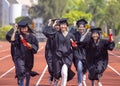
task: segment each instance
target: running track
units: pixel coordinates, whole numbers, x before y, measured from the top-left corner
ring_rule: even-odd
[[[15,74],[14,65],[12,61],[12,59],[10,53],[10,44],[7,42],[0,41],[0,86],[17,86],[17,83],[15,77],[14,79]],[[102,82],[103,86],[120,86],[120,50],[114,50],[113,52],[109,51],[110,55],[109,53],[109,64],[107,69],[104,73],[102,78]],[[47,70],[47,67],[44,55],[45,43],[46,42],[40,42],[39,45],[39,50],[38,52],[35,56],[34,66],[33,70],[38,72],[41,75],[34,77],[31,78],[30,86],[53,86],[49,84],[48,80],[49,74]],[[68,86],[77,86],[77,73],[74,78],[72,79],[74,80],[69,81],[67,85]],[[87,86],[91,86],[90,83],[90,82],[87,78]],[[72,68],[76,73],[74,66],[72,66]]]

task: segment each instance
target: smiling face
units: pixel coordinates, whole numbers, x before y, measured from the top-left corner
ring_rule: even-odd
[[[60,28],[61,32],[63,32],[67,30],[67,24],[66,23],[62,23],[61,25],[60,23]]]
[[[28,32],[28,27],[26,26],[24,27],[20,27],[20,31],[24,34],[27,34]]]
[[[98,40],[100,36],[99,35],[97,32],[93,32],[92,35],[93,40]]]
[[[82,33],[84,32],[85,28],[83,24],[80,24],[78,28],[79,32]]]

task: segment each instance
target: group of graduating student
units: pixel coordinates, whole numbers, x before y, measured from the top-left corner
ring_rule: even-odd
[[[47,40],[45,50],[45,58],[48,65],[48,70],[50,74],[50,78],[49,79],[50,83],[54,82],[54,86],[59,86],[59,81],[61,81],[61,86],[65,86],[67,85],[67,81],[72,80],[75,74],[71,68],[73,62],[76,69],[78,78],[78,86],[83,86],[81,85],[87,86],[86,83],[86,73],[88,70],[88,77],[91,81],[92,86],[95,86],[93,81],[97,80],[98,82],[98,86],[102,86],[100,79],[107,66],[108,62],[108,51],[106,50],[111,50],[114,48],[115,44],[113,40],[112,31],[110,30],[109,36],[109,40],[103,39],[101,37],[101,28],[98,28],[86,29],[86,24],[88,23],[85,19],[81,19],[74,23],[78,26],[75,26],[69,30],[68,28],[68,24],[67,19],[50,19],[47,24],[43,30],[43,34],[47,37]],[[18,84],[18,86],[29,86],[31,76],[34,76],[39,75],[38,73],[32,70],[32,69],[34,65],[34,54],[36,54],[39,48],[37,39],[36,38],[33,34],[33,32],[29,26],[29,25],[28,21],[24,20],[24,19],[22,20],[16,24],[14,26],[6,35],[6,39],[11,43],[11,54],[15,67],[16,76]],[[24,79],[26,79],[26,84],[24,85]]]
[[[69,30],[68,28],[68,24],[67,19],[63,18],[65,19],[50,19],[48,22],[48,23],[43,30],[43,33],[47,38],[46,46],[45,51],[45,55],[46,61],[48,65],[48,70],[50,74],[50,78],[49,79],[50,83],[54,82],[54,86],[59,86],[59,81],[61,81],[61,86],[66,86],[67,82],[67,81],[72,80],[75,74],[71,69],[71,66],[73,62],[75,67],[76,68],[78,80],[78,86],[87,86],[86,81],[86,73],[88,70],[88,77],[90,81],[91,79],[91,86],[95,86],[94,80],[95,81],[96,79],[98,86],[102,86],[102,84],[100,81],[101,77],[107,66],[108,62],[108,50],[113,50],[115,44],[113,40],[112,31],[113,30],[109,29],[109,39],[102,39],[101,36],[101,28],[97,28],[95,27],[87,29],[86,28],[87,23],[88,23],[85,19],[81,19],[76,22],[76,26],[75,26]]]

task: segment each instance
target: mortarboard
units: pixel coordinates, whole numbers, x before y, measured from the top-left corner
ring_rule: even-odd
[[[26,27],[27,25],[29,32],[33,33],[32,29],[30,28],[28,24],[30,23],[26,20],[24,19],[20,20],[18,23],[18,27]]]
[[[56,18],[57,19],[52,19],[53,24],[56,20],[60,20]]]
[[[96,28],[91,28],[90,32],[91,30],[91,33],[98,33],[100,36],[101,30],[102,29],[98,27]]]
[[[28,22],[23,20],[22,20],[18,22],[18,26],[20,27],[24,27],[28,26]]]
[[[88,23],[85,19],[81,19],[76,22],[76,23],[79,28],[79,24],[80,26],[81,24],[84,25]]]
[[[52,19],[53,24],[56,20],[59,20],[57,21],[55,26],[59,26],[59,21],[60,19]]]
[[[91,31],[92,33],[97,32],[101,32],[101,28],[97,27],[98,28],[91,28]]]
[[[67,21],[68,19],[67,18],[63,18],[59,20],[59,24],[61,24],[66,23],[68,27],[68,22]]]

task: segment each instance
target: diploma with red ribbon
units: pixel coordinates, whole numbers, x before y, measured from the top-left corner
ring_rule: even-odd
[[[72,40],[74,39],[70,39],[70,40],[72,43],[72,47],[77,47],[77,43]]]
[[[113,40],[112,29],[109,29],[109,41],[112,42]]]

